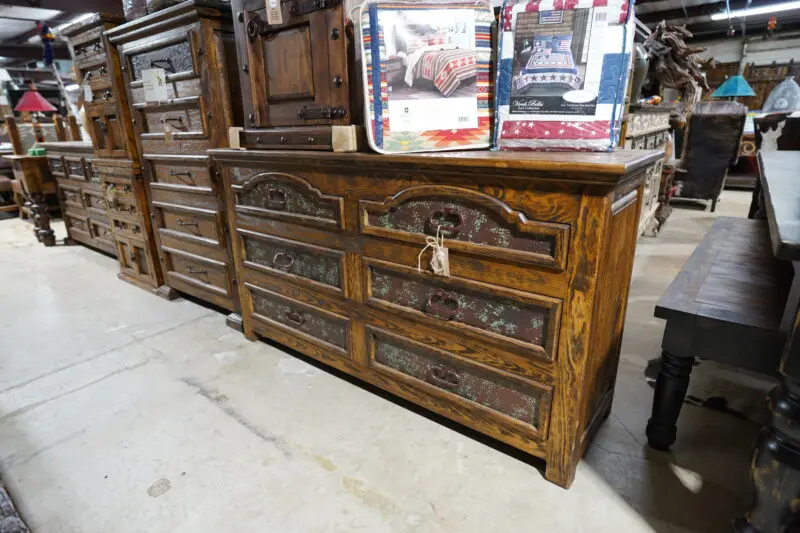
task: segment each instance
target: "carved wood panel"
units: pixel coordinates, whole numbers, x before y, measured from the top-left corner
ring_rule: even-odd
[[[237,183],[231,187],[235,196],[234,205],[238,213],[278,219],[327,228],[343,228],[343,216],[344,198],[337,196],[325,195],[302,178],[295,175],[275,172],[267,172],[248,176],[241,184]]]
[[[566,262],[566,249],[569,239],[569,226],[565,224],[532,221],[523,213],[516,211],[497,198],[478,191],[442,185],[422,185],[407,188],[381,202],[359,200],[361,215],[361,233],[422,244],[428,236],[436,236],[438,232],[447,242],[447,247],[464,252],[516,261],[539,264],[563,269]]]

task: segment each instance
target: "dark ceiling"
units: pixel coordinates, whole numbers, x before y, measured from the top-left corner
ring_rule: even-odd
[[[776,34],[800,30],[800,9],[764,15],[749,16],[745,19],[737,18],[712,21],[710,15],[726,11],[726,2],[717,0],[637,0],[635,11],[638,19],[652,29],[661,19],[673,24],[685,24],[694,35],[696,40],[704,40],[722,38],[727,36],[730,26],[735,30],[735,36],[740,37],[744,34],[748,36],[766,35],[768,21],[773,16],[777,18]],[[790,0],[756,0],[749,3],[749,8],[785,3]],[[730,10],[748,8],[747,0],[730,0]]]

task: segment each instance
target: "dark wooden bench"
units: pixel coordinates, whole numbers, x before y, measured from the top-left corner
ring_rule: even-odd
[[[719,217],[655,307],[655,316],[667,321],[662,343],[661,366],[656,384],[652,415],[647,427],[648,442],[653,448],[666,450],[675,442],[676,424],[687,389],[695,357],[711,360],[770,375],[777,375],[783,347],[795,312],[784,313],[794,272],[791,263],[777,259],[770,248],[770,234],[766,221],[740,218]]]

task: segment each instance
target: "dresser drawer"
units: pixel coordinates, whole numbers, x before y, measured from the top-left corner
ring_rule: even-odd
[[[135,239],[143,239],[143,231],[141,222],[137,220],[131,220],[115,218],[112,218],[112,226],[115,234],[123,237]]]
[[[78,74],[78,82],[84,85],[88,84],[93,93],[111,88],[111,78],[108,69],[105,56],[99,56],[92,60],[84,62],[77,68]]]
[[[79,185],[74,185],[65,183],[61,181],[58,186],[62,202],[67,207],[83,210],[85,207],[81,193],[81,189]]]
[[[531,438],[543,441],[547,437],[552,391],[550,387],[469,362],[445,351],[439,350],[367,324],[366,335],[368,360],[371,369],[394,380],[441,399],[453,405],[447,414],[452,418],[464,418],[467,423],[473,424],[477,420],[483,419],[509,426]]]
[[[122,275],[138,280],[149,285],[153,285],[153,281],[151,275],[154,269],[152,258],[147,252],[147,247],[144,241],[137,239],[132,239],[117,235],[116,237],[118,254],[117,257]]]
[[[167,275],[170,285],[181,291],[189,293],[228,309],[232,307],[232,299],[231,274],[226,263],[218,260],[205,257],[170,246],[166,246],[162,243],[160,250]]]
[[[148,103],[137,103],[132,106],[135,114],[135,124],[137,133],[143,141],[153,141],[148,147],[147,153],[159,151],[157,147],[174,145],[184,140],[204,141],[193,145],[198,150],[208,144],[209,134],[205,106],[203,98],[199,96],[193,96],[164,101],[156,104]],[[163,151],[171,151],[165,147]]]
[[[248,282],[244,285],[248,291],[252,302],[253,318],[266,324],[290,330],[316,343],[321,344],[342,355],[346,355],[349,345],[349,318],[279,295]]]
[[[85,105],[88,127],[95,149],[95,155],[103,157],[127,157],[124,133],[125,129],[119,118],[116,103],[111,99]]]
[[[133,192],[133,186],[131,182],[125,183],[123,179],[116,179],[120,181],[109,182],[107,177],[104,195],[105,195],[109,216],[138,220],[141,216],[141,212],[138,206],[137,200]]]
[[[76,42],[70,44],[72,48],[73,58],[78,67],[95,63],[100,59],[105,60],[105,49],[102,42],[102,28],[96,28],[76,39]]]
[[[153,200],[152,204],[160,233],[165,233],[177,238],[186,239],[207,245],[216,246],[224,246],[223,224],[221,214],[215,210],[171,204]]]
[[[104,216],[107,215],[107,204],[105,196],[102,190],[96,190],[88,188],[81,188],[82,199],[86,209],[95,214]]]
[[[86,181],[85,159],[82,157],[63,156],[64,166],[64,172],[67,177],[75,180]]]
[[[48,163],[51,173],[56,177],[60,178],[65,177],[64,170],[64,164],[62,156],[48,156]]]
[[[195,55],[200,47],[195,30],[185,27],[176,29],[123,45],[122,52],[130,75],[131,87],[140,88],[142,84],[143,71],[147,69],[159,68],[165,71],[167,86],[173,85],[178,81],[199,77],[198,61]]]
[[[115,241],[111,226],[109,225],[107,221],[93,216],[89,216],[88,221],[89,231],[95,245],[110,253],[115,254]]]
[[[231,189],[234,196],[233,202],[237,213],[259,217],[280,220],[328,229],[344,229],[344,198],[340,196],[324,194],[310,183],[300,176],[278,172],[259,172],[235,168],[230,170],[233,174]]]
[[[562,270],[566,265],[570,228],[567,224],[530,220],[526,214],[515,210],[500,199],[482,192],[464,188],[441,185],[417,185],[405,189],[379,202],[367,200],[359,200],[360,227],[361,233],[425,246],[427,237],[443,236],[448,248],[464,253],[497,259],[545,266]]]
[[[69,211],[64,212],[64,219],[65,225],[70,236],[82,242],[90,241],[91,236],[88,219],[85,215]]]
[[[332,142],[332,132],[331,128],[299,129],[293,132],[289,127],[279,131],[261,130],[244,130],[240,137],[241,147],[257,149],[275,149],[288,148],[331,151]]]
[[[434,320],[442,327],[471,336],[479,341],[485,340],[547,359],[553,359],[556,352],[556,341],[560,317],[561,301],[555,298],[537,295],[454,277],[448,278],[420,273],[416,269],[365,258],[366,270],[367,302],[384,309],[403,313],[411,318],[427,321]]]
[[[145,159],[146,163],[151,169],[150,175],[153,182],[168,184],[184,187],[191,187],[204,190],[210,193],[214,191],[214,182],[211,175],[210,160],[207,156],[190,156],[176,157],[152,156]]]
[[[257,271],[289,279],[325,290],[331,290],[341,295],[344,287],[344,252],[320,246],[302,243],[288,239],[265,235],[261,233],[238,228],[238,234],[242,242],[244,266]]]

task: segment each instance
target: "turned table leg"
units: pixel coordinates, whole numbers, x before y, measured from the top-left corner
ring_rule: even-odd
[[[34,231],[38,240],[46,246],[55,246],[55,240],[54,231],[51,229],[48,210],[45,195],[36,193],[31,195],[32,203],[32,209],[34,212]]]
[[[737,533],[786,533],[800,507],[800,382],[783,376],[783,383],[769,394],[770,421],[761,434],[754,450],[751,465],[751,474],[756,492],[754,506],[745,516],[736,520],[734,528]]]
[[[661,367],[657,377],[651,417],[647,424],[646,433],[650,447],[660,450],[667,450],[675,442],[677,429],[676,425],[689,384],[690,375],[694,361],[694,357],[679,357],[664,351],[661,358]]]

